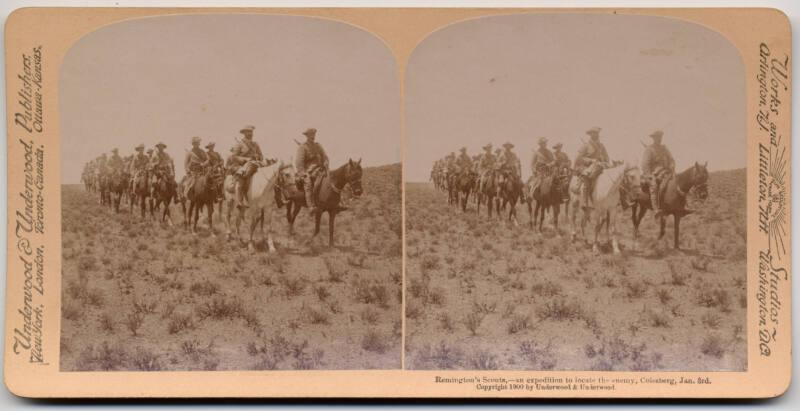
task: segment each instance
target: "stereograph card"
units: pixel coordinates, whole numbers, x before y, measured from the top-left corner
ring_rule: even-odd
[[[5,29],[8,165],[8,231],[4,383],[15,395],[38,398],[119,397],[764,398],[783,394],[791,379],[791,191],[791,33],[787,16],[775,9],[699,9],[23,8],[9,16]]]

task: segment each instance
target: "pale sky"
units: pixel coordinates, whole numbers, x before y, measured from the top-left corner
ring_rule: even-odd
[[[406,111],[407,141],[405,170],[407,181],[427,181],[433,161],[465,145],[473,155],[488,141],[497,147],[510,140],[523,163],[523,172],[528,176],[530,159],[537,137],[548,137],[551,145],[560,140],[572,160],[586,135],[585,131],[594,126],[602,127],[601,137],[611,157],[638,163],[649,134],[656,129],[664,130],[664,142],[671,150],[680,171],[697,161],[708,161],[709,170],[742,168],[746,166],[745,102],[744,69],[737,51],[724,37],[699,25],[661,17],[587,14],[525,14],[477,19],[453,25],[433,33],[416,48],[409,63],[406,80]]]
[[[317,140],[325,147],[334,168],[351,158],[363,157],[365,167],[400,162],[400,103],[398,74],[393,55],[379,39],[364,31],[342,23],[304,17],[252,15],[189,15],[139,19],[112,25],[88,34],[69,50],[61,71],[62,183],[78,183],[84,163],[117,146],[123,156],[131,153],[139,142],[151,147],[161,140],[168,145],[166,150],[176,161],[177,175],[183,176],[183,158],[193,135],[216,142],[216,150],[226,156],[243,126],[252,124],[256,127],[254,135],[266,156],[291,161],[297,148],[293,139],[305,141],[301,132],[310,127],[318,128]]]

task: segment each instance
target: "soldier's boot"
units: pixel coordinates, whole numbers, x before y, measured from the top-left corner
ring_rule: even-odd
[[[650,185],[650,196],[652,208],[654,212],[654,218],[658,218],[662,216],[663,212],[661,208],[660,197],[659,193],[660,189],[659,184],[654,180]]]
[[[309,208],[309,212],[313,214],[317,212],[317,205],[313,195],[313,185],[309,177],[303,186],[306,200],[306,203]]]

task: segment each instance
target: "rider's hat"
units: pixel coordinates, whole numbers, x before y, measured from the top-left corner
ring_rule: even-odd
[[[560,143],[556,143],[553,147],[555,149],[559,149],[563,147],[563,144],[559,142]]]
[[[201,142],[201,141],[200,137],[196,136],[194,136],[193,138],[192,136],[191,142],[193,145],[196,144],[200,144]]]
[[[509,149],[513,148],[515,146],[512,143],[508,142],[507,142],[503,144],[503,147]]]
[[[153,149],[154,148],[148,148],[146,151],[146,152],[151,153],[152,153]]]
[[[111,152],[116,153],[118,152],[118,149],[117,148],[113,148],[111,151]]]
[[[313,137],[316,135],[317,131],[315,128],[309,128],[302,133],[302,134],[306,136],[307,137]]]
[[[255,128],[253,125],[246,125],[248,126],[244,126],[241,130],[240,128],[240,133],[244,134],[246,132],[253,132]]]
[[[144,144],[140,144],[135,147],[135,150],[139,151],[144,150],[145,147]]]
[[[485,150],[491,150],[492,148],[492,144],[490,143],[482,147]]]
[[[598,135],[601,130],[601,128],[599,127],[593,127],[587,131],[586,134],[591,135]]]
[[[546,137],[540,137],[538,140],[538,144],[546,144],[548,141]]]
[[[205,148],[212,148],[216,145],[215,144],[214,142],[210,142],[206,144]]]
[[[649,137],[654,138],[662,138],[664,133],[660,130],[657,130],[652,133],[651,133]]]
[[[462,152],[466,152],[467,148],[465,147],[461,147],[460,150]]]
[[[162,142],[160,142],[156,144],[156,147],[166,148],[168,146]]]

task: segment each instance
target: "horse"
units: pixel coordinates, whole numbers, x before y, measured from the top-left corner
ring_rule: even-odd
[[[543,168],[540,173],[538,186],[533,178],[527,183],[527,193],[525,199],[530,217],[530,227],[535,229],[538,221],[538,231],[542,233],[544,219],[548,209],[553,210],[553,221],[556,232],[558,232],[558,221],[562,202],[564,198],[563,191],[566,191],[565,185],[564,176],[560,175],[556,167],[551,166]],[[533,210],[532,203],[536,201],[536,206]]]
[[[268,253],[276,252],[272,235],[272,221],[273,211],[276,205],[275,198],[276,193],[275,189],[282,165],[276,163],[268,164],[253,160],[247,163],[247,167],[255,167],[255,170],[251,176],[249,185],[247,189],[247,207],[236,207],[236,190],[235,185],[237,177],[229,173],[224,179],[224,201],[227,214],[225,219],[226,227],[226,237],[230,239],[235,229],[236,237],[240,237],[239,230],[242,221],[246,220],[249,224],[248,250],[253,253],[255,249],[254,233],[256,228],[260,223],[262,231],[266,222],[266,234]],[[232,224],[231,218],[234,218],[235,211],[235,220]]]
[[[454,172],[448,172],[445,179],[446,190],[448,194],[448,205],[453,205],[458,206],[459,201],[458,188],[458,173]]]
[[[596,162],[590,166],[590,174],[597,175],[590,194],[591,203],[590,207],[582,207],[580,203],[580,194],[577,189],[579,183],[577,178],[571,188],[573,194],[570,205],[572,209],[572,239],[576,237],[576,221],[579,211],[582,215],[580,226],[581,234],[585,237],[585,225],[591,222],[593,227],[593,252],[599,253],[598,241],[600,232],[604,227],[607,235],[611,238],[613,254],[620,254],[619,242],[618,238],[620,233],[618,216],[623,207],[624,193],[629,191],[633,184],[631,171],[636,167],[623,166],[623,162],[604,163]]]
[[[498,209],[498,214],[508,206],[509,208],[508,217],[508,221],[517,224],[516,213],[516,206],[518,201],[524,196],[523,189],[523,184],[520,178],[509,173],[501,174],[501,180],[498,184],[498,195],[501,200]]]
[[[176,185],[174,179],[170,179],[163,172],[156,175],[155,183],[150,184],[149,201],[149,206],[151,218],[155,219],[155,210],[158,210],[162,204],[164,207],[160,223],[168,222],[171,227],[173,223],[170,212],[170,204],[177,198]]]
[[[148,184],[149,176],[145,170],[139,170],[134,176],[132,180],[130,191],[131,195],[130,208],[131,215],[137,202],[139,203],[141,211],[141,218],[145,218],[147,206],[147,198],[149,195],[149,188]]]
[[[469,197],[475,186],[475,173],[470,170],[456,174],[455,180],[456,198],[457,200],[456,205],[461,207],[463,213],[464,211],[465,213]]]
[[[334,247],[334,234],[335,218],[338,213],[347,209],[340,205],[341,193],[345,186],[349,186],[354,197],[360,197],[363,191],[361,181],[363,172],[360,159],[356,162],[349,158],[346,163],[338,168],[324,175],[318,176],[315,185],[318,209],[313,216],[315,220],[315,228],[312,238],[319,234],[322,214],[328,212],[329,236],[329,247]],[[303,191],[299,188],[287,197],[287,217],[289,224],[289,234],[293,235],[293,224],[301,208],[307,205]]]
[[[708,196],[707,184],[709,176],[707,169],[707,162],[702,165],[696,163],[681,173],[676,174],[662,183],[662,194],[661,198],[662,206],[662,213],[658,216],[660,227],[658,240],[662,239],[666,231],[666,217],[672,215],[674,219],[674,246],[676,250],[680,249],[679,240],[680,222],[683,217],[694,212],[686,209],[687,195],[692,189],[700,200],[705,200]],[[651,198],[644,186],[634,192],[631,205],[632,211],[632,218],[634,229],[634,238],[638,240],[639,226],[648,209],[652,209]]]
[[[102,205],[107,205],[111,203],[110,188],[110,176],[106,173],[99,173],[98,171],[97,178],[98,186],[98,190],[100,195],[99,202]]]
[[[112,207],[117,214],[119,211],[120,204],[123,194],[128,186],[128,180],[127,173],[120,171],[111,172],[108,182],[108,190],[109,194],[108,199],[109,200],[108,204],[111,209]]]
[[[499,215],[499,204],[495,204],[500,201],[496,198],[498,194],[497,176],[495,170],[489,170],[485,176],[484,183],[482,187],[478,183],[478,190],[476,191],[477,203],[477,212],[480,213],[480,205],[485,199],[488,211],[488,217],[491,218],[494,210],[496,207]]]
[[[213,220],[214,206],[219,196],[218,190],[222,176],[217,168],[207,168],[194,178],[193,184],[188,191],[185,200],[181,202],[184,213],[184,226],[191,229],[193,235],[197,234],[197,224],[199,219],[200,211],[205,207],[207,210],[207,218],[209,229],[214,236]],[[185,201],[189,201],[188,211],[186,210]]]

